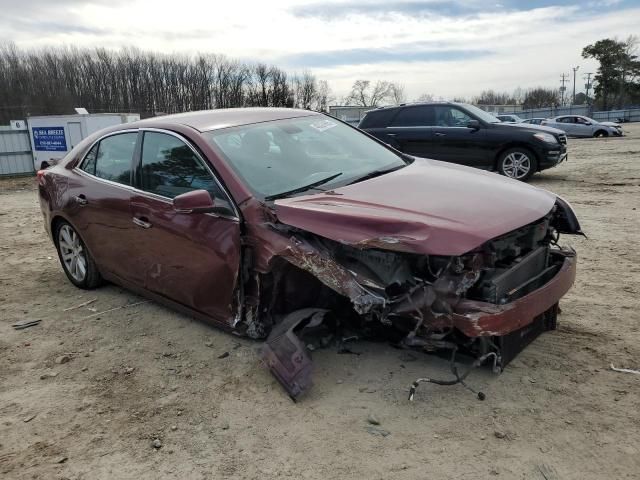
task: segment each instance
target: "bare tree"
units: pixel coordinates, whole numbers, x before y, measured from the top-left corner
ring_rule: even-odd
[[[135,111],[146,117],[160,113],[172,113],[198,109],[237,107],[254,105],[265,106],[291,107],[297,104],[303,108],[326,109],[330,91],[327,82],[319,82],[313,74],[306,72],[292,77],[276,66],[246,64],[222,55],[202,54],[194,56],[168,55],[125,48],[119,51],[108,50],[104,48],[90,49],[67,48],[40,50],[21,50],[11,43],[0,43],[0,123],[29,115],[73,113],[73,107],[82,106],[92,112],[121,111]]]
[[[350,105],[354,105],[366,107],[374,107],[379,105],[386,100],[391,98],[392,88],[390,83],[385,81],[377,81],[373,86],[370,80],[356,80],[353,85],[350,93],[346,98],[346,103]]]
[[[390,85],[390,98],[394,104],[398,104],[405,103],[407,99],[405,87],[404,85],[393,81]]]
[[[435,99],[433,94],[427,93],[423,93],[415,100],[418,102],[431,102]]]

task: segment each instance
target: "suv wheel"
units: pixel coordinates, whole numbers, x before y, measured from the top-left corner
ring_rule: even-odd
[[[98,286],[102,283],[102,279],[95,263],[80,236],[69,223],[62,221],[57,226],[55,233],[55,243],[60,261],[65,272],[69,280],[76,286],[83,289],[92,289]]]
[[[503,152],[500,156],[498,162],[498,172],[507,177],[522,181],[527,181],[537,170],[537,161],[534,154],[528,149],[520,147],[516,147]]]

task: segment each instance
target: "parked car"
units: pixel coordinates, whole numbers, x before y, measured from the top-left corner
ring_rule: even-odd
[[[522,123],[523,119],[518,116],[514,114],[495,114],[494,116],[500,120],[501,122],[508,123]]]
[[[576,272],[576,252],[559,246],[559,234],[581,234],[580,226],[568,202],[547,191],[466,167],[408,156],[333,118],[307,110],[277,109],[214,110],[158,117],[110,128],[81,141],[58,165],[38,172],[39,196],[45,227],[55,246],[63,269],[70,282],[83,290],[98,287],[104,279],[240,335],[265,339],[263,359],[291,396],[296,398],[310,386],[311,361],[307,347],[320,337],[321,343],[341,325],[365,336],[373,332],[407,348],[463,350],[476,358],[474,366],[487,361],[499,370],[541,332],[555,328],[559,299],[571,288]]]
[[[613,122],[599,122],[586,116],[572,115],[565,115],[545,120],[541,125],[548,126],[562,130],[569,136],[578,137],[596,137],[623,136],[622,126]]]
[[[532,118],[523,120],[521,123],[528,124],[539,125],[543,124],[541,123],[546,120],[546,118],[542,118],[536,117],[537,118]]]
[[[567,158],[566,135],[562,131],[539,126],[503,123],[492,115],[472,105],[448,102],[423,103],[380,108],[367,112],[359,124],[359,128],[405,153],[495,171],[511,178],[526,181],[536,172],[553,167]]]

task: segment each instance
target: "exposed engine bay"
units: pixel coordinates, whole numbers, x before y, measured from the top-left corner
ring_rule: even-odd
[[[559,232],[568,229],[562,208],[557,206],[543,218],[489,241],[463,256],[422,255],[382,249],[380,244],[367,248],[344,244],[280,224],[273,224],[272,228],[289,236],[296,249],[288,248],[281,253],[269,274],[260,275],[258,300],[252,318],[263,324],[260,329],[253,325],[252,332],[271,332],[263,350],[265,362],[294,400],[310,386],[311,365],[309,349],[327,345],[332,337],[340,340],[350,336],[383,338],[397,346],[427,352],[450,351],[454,381],[421,380],[442,384],[463,383],[467,373],[460,376],[455,365],[456,352],[463,353],[475,360],[473,366],[491,362],[494,371],[500,371],[529,343],[544,331],[555,328],[558,309],[556,300],[550,306],[529,298],[530,294],[542,295],[561,271],[573,266],[571,273],[575,274],[574,251],[558,246]],[[395,239],[387,238],[382,241],[393,248]],[[514,308],[526,297],[528,307]]]

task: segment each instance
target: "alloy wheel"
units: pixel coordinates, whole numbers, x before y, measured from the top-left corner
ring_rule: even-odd
[[[506,156],[503,162],[503,171],[506,176],[515,179],[521,179],[527,176],[531,169],[531,161],[528,155],[522,152],[512,152]]]
[[[58,240],[62,259],[67,271],[76,281],[81,282],[84,280],[87,274],[87,259],[83,245],[78,234],[68,225],[63,225],[60,229],[58,235]]]

